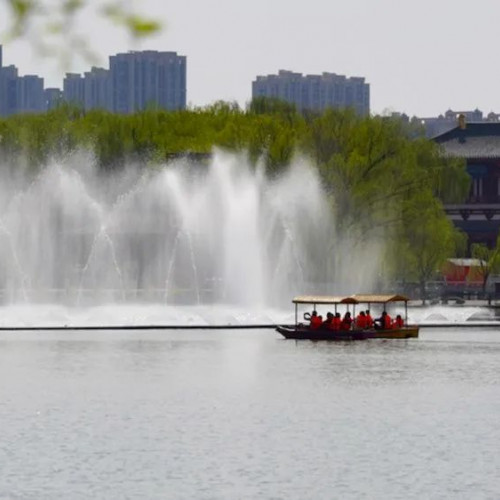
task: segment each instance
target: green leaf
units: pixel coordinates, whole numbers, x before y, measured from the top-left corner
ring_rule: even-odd
[[[136,15],[129,15],[124,20],[126,25],[130,30],[132,34],[136,37],[141,37],[148,36],[154,33],[159,31],[161,29],[161,25],[159,22],[141,17]]]
[[[22,20],[26,19],[29,14],[34,10],[35,5],[34,1],[30,0],[10,0],[10,5],[13,11],[18,20]]]

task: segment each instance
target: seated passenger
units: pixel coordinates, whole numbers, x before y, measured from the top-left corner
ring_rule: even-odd
[[[392,319],[388,313],[385,313],[385,320],[383,324],[383,328],[386,329],[392,329]]]
[[[343,319],[342,320],[341,326],[341,330],[346,331],[350,330],[352,325],[352,320],[350,312],[346,312]]]
[[[379,330],[390,329],[392,328],[392,320],[385,310],[384,312],[383,310],[381,317],[375,320],[374,324],[375,328]]]
[[[310,328],[312,329],[316,329],[320,327],[323,321],[322,318],[322,316],[318,315],[316,310],[314,310],[311,315],[310,320]]]
[[[342,322],[341,318],[340,313],[336,312],[334,317],[330,326],[330,330],[331,329],[335,331],[339,331],[341,328],[341,324]]]
[[[367,323],[365,313],[364,311],[361,311],[356,318],[355,325],[356,323],[356,328],[361,329],[366,329],[367,327]]]
[[[365,316],[366,328],[368,329],[373,328],[374,324],[373,318],[372,317],[370,313],[370,310],[366,310],[365,312]]]
[[[333,315],[331,312],[327,312],[326,319],[322,322],[321,327],[324,328],[330,328],[333,319]]]
[[[396,318],[393,323],[393,328],[395,329],[399,329],[403,328],[404,324],[404,320],[402,319],[401,315],[397,314]]]

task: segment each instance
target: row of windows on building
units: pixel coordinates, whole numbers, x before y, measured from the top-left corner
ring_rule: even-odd
[[[62,102],[74,104],[86,110],[101,109],[121,113],[130,113],[151,107],[172,110],[186,108],[186,57],[173,52],[144,51],[119,54],[109,57],[109,69],[94,67],[83,75],[72,73],[66,75],[62,90],[55,88],[44,88],[44,79],[35,75],[19,76],[16,66],[2,67],[2,48],[0,44],[0,116],[7,116],[18,113],[31,113],[42,112],[55,108]],[[252,97],[267,97],[281,99],[294,104],[301,111],[352,107],[362,116],[370,113],[370,89],[364,78],[343,76],[331,73],[319,75],[307,75],[281,70],[277,75],[258,76],[252,84]]]
[[[144,51],[119,54],[110,57],[110,68],[106,69],[94,67],[83,75],[70,73],[65,76],[62,90],[55,88],[44,88],[44,79],[35,75],[19,76],[16,66],[2,67],[2,48],[0,45],[0,115],[5,116],[20,113],[33,113],[42,112],[55,108],[62,102],[74,104],[86,110],[99,109],[122,113],[130,113],[151,107],[173,110],[186,108],[186,56],[180,56],[173,52]]]
[[[354,108],[359,115],[367,115],[370,111],[370,89],[369,84],[365,83],[365,79],[360,77],[348,77],[331,73],[324,73],[320,75],[309,75],[303,76],[302,74],[288,71],[280,70],[277,75],[258,76],[252,84],[252,97],[265,97],[281,99],[294,104],[299,111],[309,110],[320,111],[330,108]]]

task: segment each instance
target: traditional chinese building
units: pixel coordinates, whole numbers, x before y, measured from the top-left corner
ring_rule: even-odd
[[[500,227],[500,123],[466,123],[463,115],[459,120],[458,126],[433,138],[443,148],[443,152],[446,156],[466,159],[467,170],[472,180],[469,196],[465,203],[453,205],[445,205],[445,210],[456,226],[467,233],[470,243],[485,243],[489,246],[495,246]]]

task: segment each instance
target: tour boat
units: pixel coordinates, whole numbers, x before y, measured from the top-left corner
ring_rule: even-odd
[[[292,301],[295,305],[295,325],[280,325],[275,329],[287,339],[306,340],[361,340],[373,338],[390,339],[418,338],[419,330],[418,325],[408,325],[407,318],[407,304],[410,298],[400,295],[389,295],[358,294],[344,297],[332,296],[296,296]],[[355,326],[349,330],[332,330],[328,328],[318,328],[312,329],[308,326],[298,322],[298,305],[312,305],[314,310],[320,305],[333,305],[335,314],[339,305],[345,305],[348,311],[352,305],[352,318],[356,318],[356,305],[365,304],[369,307],[373,304],[382,305],[385,311],[389,303],[405,303],[405,313],[404,326],[400,328],[395,327],[390,329],[374,328],[362,329]],[[309,319],[306,312],[303,318]]]

